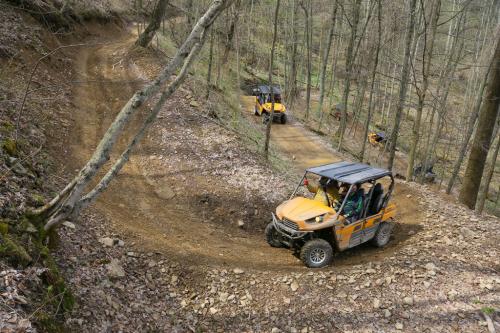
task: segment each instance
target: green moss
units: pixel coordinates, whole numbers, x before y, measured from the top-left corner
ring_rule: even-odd
[[[0,222],[0,233],[3,237],[4,236],[8,233],[9,225],[6,223]]]
[[[6,234],[4,236],[3,233],[0,237],[0,256],[5,258],[12,264],[16,266],[18,265],[25,266],[31,262],[32,258],[24,248],[24,247],[16,243],[16,242],[11,236]]]
[[[484,307],[480,310],[485,314],[488,315],[492,315],[495,311],[496,310],[492,307],[490,307],[486,306],[488,307]]]
[[[0,131],[5,134],[9,134],[15,130],[15,128],[14,124],[8,121],[5,121],[1,123],[0,127]]]
[[[31,203],[32,201],[33,206],[38,207],[40,207],[44,205],[45,203],[45,198],[41,195],[37,193],[34,193],[30,195]]]
[[[49,300],[56,299],[57,304],[61,303],[61,307],[64,312],[72,310],[74,306],[75,302],[74,296],[66,285],[64,280],[58,269],[57,265],[51,255],[49,249],[45,246],[41,246],[39,250],[41,256],[43,260],[44,264],[48,269],[49,273],[46,281],[49,285],[47,288],[47,296]]]
[[[66,332],[62,323],[58,321],[52,316],[45,312],[40,312],[35,315],[35,320],[37,324],[41,329],[42,330],[40,331],[57,333],[62,332]]]
[[[4,139],[2,143],[2,148],[8,155],[13,156],[18,156],[18,152],[17,145],[16,141],[12,139]]]

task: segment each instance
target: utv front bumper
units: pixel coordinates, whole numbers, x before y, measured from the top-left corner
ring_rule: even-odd
[[[300,231],[294,222],[288,221],[285,219],[281,220],[276,217],[274,213],[272,215],[273,221],[273,225],[276,230],[282,237],[282,242],[292,247],[293,242],[302,239],[302,238],[314,231]]]

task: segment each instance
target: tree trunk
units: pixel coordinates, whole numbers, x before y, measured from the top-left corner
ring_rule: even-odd
[[[312,38],[311,34],[312,30],[311,23],[312,18],[311,15],[311,0],[307,0],[307,8],[303,1],[301,2],[301,6],[304,11],[305,18],[305,22],[306,30],[305,28],[306,51],[306,68],[307,72],[306,95],[306,102],[305,119],[307,120],[309,116],[310,109],[311,87],[312,63]]]
[[[347,124],[347,106],[349,97],[352,71],[354,61],[353,57],[354,47],[356,39],[357,29],[359,21],[360,12],[361,0],[356,0],[354,4],[353,11],[353,16],[351,28],[351,34],[348,46],[346,52],[346,59],[345,84],[344,88],[342,101],[343,107],[341,114],[340,126],[338,132],[338,150],[342,150],[343,140]]]
[[[270,62],[268,76],[268,80],[270,88],[271,98],[271,111],[270,118],[267,124],[266,129],[266,133],[264,149],[264,154],[266,159],[268,159],[269,141],[270,143],[271,128],[274,116],[274,109],[275,103],[274,99],[273,78],[274,53],[275,51],[277,35],[278,19],[280,0],[277,0],[275,9],[274,18],[274,26],[272,46],[271,51],[270,58]]]
[[[211,30],[210,42],[209,51],[208,67],[207,72],[206,88],[206,92],[205,99],[208,100],[210,96],[211,86],[211,81],[213,62],[213,54],[214,44],[215,34],[213,30]]]
[[[452,174],[448,183],[446,191],[447,194],[450,194],[455,182],[466,154],[467,149],[469,142],[474,130],[474,126],[478,117],[483,99],[485,88],[488,82],[488,78],[490,71],[491,73],[492,65],[495,60],[492,56],[478,92],[474,107],[469,119],[465,136],[462,142],[458,156],[453,168]]]
[[[298,55],[297,45],[298,47],[298,30],[296,26],[298,7],[298,0],[293,0],[292,25],[291,55],[290,66],[290,73],[288,82],[287,96],[286,95],[290,108],[294,103],[296,98],[297,92],[297,77],[298,73],[297,71],[298,63],[297,59]]]
[[[477,129],[473,141],[465,173],[464,182],[459,195],[459,201],[463,203],[472,210],[475,206],[484,168],[484,164],[488,153],[494,126],[497,118],[500,102],[500,43],[497,39],[497,43],[494,56],[494,62],[491,73],[490,73],[486,90],[486,94],[480,112]]]
[[[372,70],[370,91],[367,117],[364,126],[363,141],[359,159],[362,162],[364,162],[364,156],[366,148],[366,143],[368,135],[369,129],[369,125],[371,121],[372,116],[373,104],[373,93],[376,76],[379,59],[380,49],[381,45],[382,31],[382,7],[381,0],[377,0],[377,4],[378,10],[377,9],[378,27],[378,40],[375,53],[375,58]]]
[[[491,155],[491,159],[488,167],[486,176],[483,187],[478,197],[476,207],[476,211],[480,214],[482,214],[483,209],[488,196],[489,188],[494,172],[497,159],[500,146],[500,137],[496,141],[495,149]],[[498,127],[497,132],[498,134]]]
[[[233,41],[235,34],[236,26],[238,25],[239,21],[240,12],[239,8],[241,4],[240,0],[236,0],[233,11],[234,11],[231,19],[229,29],[227,33],[226,32],[226,37],[223,57],[222,60],[222,64],[226,64],[228,60],[230,51],[233,47]]]
[[[143,32],[139,36],[135,44],[136,46],[145,47],[149,45],[153,38],[157,30],[160,28],[169,0],[158,0],[152,14],[151,20],[149,24]]]
[[[441,0],[434,0],[432,4],[430,16],[430,26],[429,39],[427,39],[427,25],[425,25],[424,40],[424,46],[422,64],[422,83],[420,89],[417,86],[415,77],[415,83],[418,99],[415,122],[412,129],[412,138],[410,150],[408,158],[408,163],[406,173],[406,178],[409,182],[412,179],[415,159],[420,137],[420,129],[424,105],[428,88],[430,70],[433,54],[434,43],[437,27],[437,23],[440,15]],[[425,15],[425,11],[422,7],[422,15]]]
[[[405,36],[405,48],[403,64],[401,76],[398,105],[395,112],[394,123],[389,142],[390,147],[389,152],[388,169],[392,170],[394,162],[397,143],[397,139],[399,134],[399,129],[401,120],[401,116],[404,106],[406,100],[406,96],[409,73],[409,63],[411,55],[411,44],[415,21],[416,0],[410,0],[409,13],[409,20]]]
[[[466,21],[465,12],[463,11],[460,16],[459,20],[456,25],[453,42],[447,60],[445,67],[441,74],[438,84],[438,104],[434,103],[433,110],[432,109],[433,115],[437,110],[438,119],[436,128],[432,135],[432,140],[428,141],[423,164],[421,169],[426,170],[434,164],[437,145],[447,111],[446,105],[452,81],[458,64],[461,59],[464,46],[464,39],[460,37],[460,33],[464,31],[462,24]],[[419,176],[419,182],[423,183],[425,174],[423,171]],[[429,127],[429,139],[431,136],[432,126]]]
[[[84,208],[94,200],[106,189],[111,181],[117,174],[129,158],[130,153],[156,118],[157,114],[166,101],[182,83],[186,76],[189,68],[205,42],[207,30],[222,11],[233,0],[215,0],[197,23],[189,36],[173,58],[152,83],[147,85],[134,94],[118,114],[106,132],[91,158],[74,179],[49,204],[34,212],[39,217],[47,220],[44,229],[49,231],[61,224],[64,220],[76,218],[82,208]],[[91,191],[84,195],[86,188],[95,177],[103,165],[109,160],[111,151],[122,133],[125,126],[139,109],[147,101],[154,97],[162,88],[163,84],[168,81],[179,67],[183,67],[175,78],[162,92],[158,101],[151,110],[148,116],[127,147],[111,168]]]
[[[324,101],[325,87],[325,81],[328,61],[331,48],[332,41],[335,30],[336,17],[337,13],[338,5],[337,1],[335,0],[335,3],[332,8],[333,8],[331,15],[331,19],[326,43],[324,47],[324,51],[322,61],[320,75],[320,93],[318,106],[317,111],[317,115],[321,122],[322,116],[322,110]]]

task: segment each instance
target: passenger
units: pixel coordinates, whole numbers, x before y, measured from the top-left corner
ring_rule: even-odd
[[[346,200],[346,198],[350,185],[348,184],[343,184],[340,188],[339,194],[340,192],[341,199],[337,205],[337,209],[339,209],[342,202],[345,200],[345,203],[341,214],[345,217],[348,222],[351,223],[357,221],[359,218],[363,209],[363,198],[361,194],[358,190],[358,185],[354,185]]]
[[[323,204],[327,206],[331,206],[340,199],[338,182],[334,180],[331,180],[326,177],[321,177],[318,185],[310,185],[306,177],[304,180],[304,184],[311,193],[315,193],[313,200],[319,201],[323,203]]]

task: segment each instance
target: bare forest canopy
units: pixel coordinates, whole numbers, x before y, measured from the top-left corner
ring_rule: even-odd
[[[330,140],[334,147],[352,154],[354,159],[389,167],[403,178],[424,181],[425,169],[435,173],[438,187],[455,194],[460,190],[480,112],[487,89],[488,73],[495,72],[494,52],[499,38],[500,0],[410,0],[404,1],[372,0],[291,0],[280,2],[276,23],[277,29],[272,81],[282,88],[285,103],[295,117]],[[230,59],[244,93],[254,84],[268,81],[273,35],[274,12],[278,1],[235,1],[214,26],[216,32],[215,43],[221,50],[214,61],[217,67]],[[494,171],[496,164],[495,148],[491,149],[481,187],[475,190],[485,194],[479,194],[479,203],[489,193],[488,207],[494,209],[499,196],[500,177]],[[390,141],[385,147],[375,151],[367,142],[367,135],[372,132],[384,132]],[[171,1],[171,5],[197,17],[202,3],[190,1]],[[499,139],[496,125],[488,146],[494,146]],[[486,176],[491,170],[492,176],[490,180]],[[481,174],[473,176],[481,181]]]

